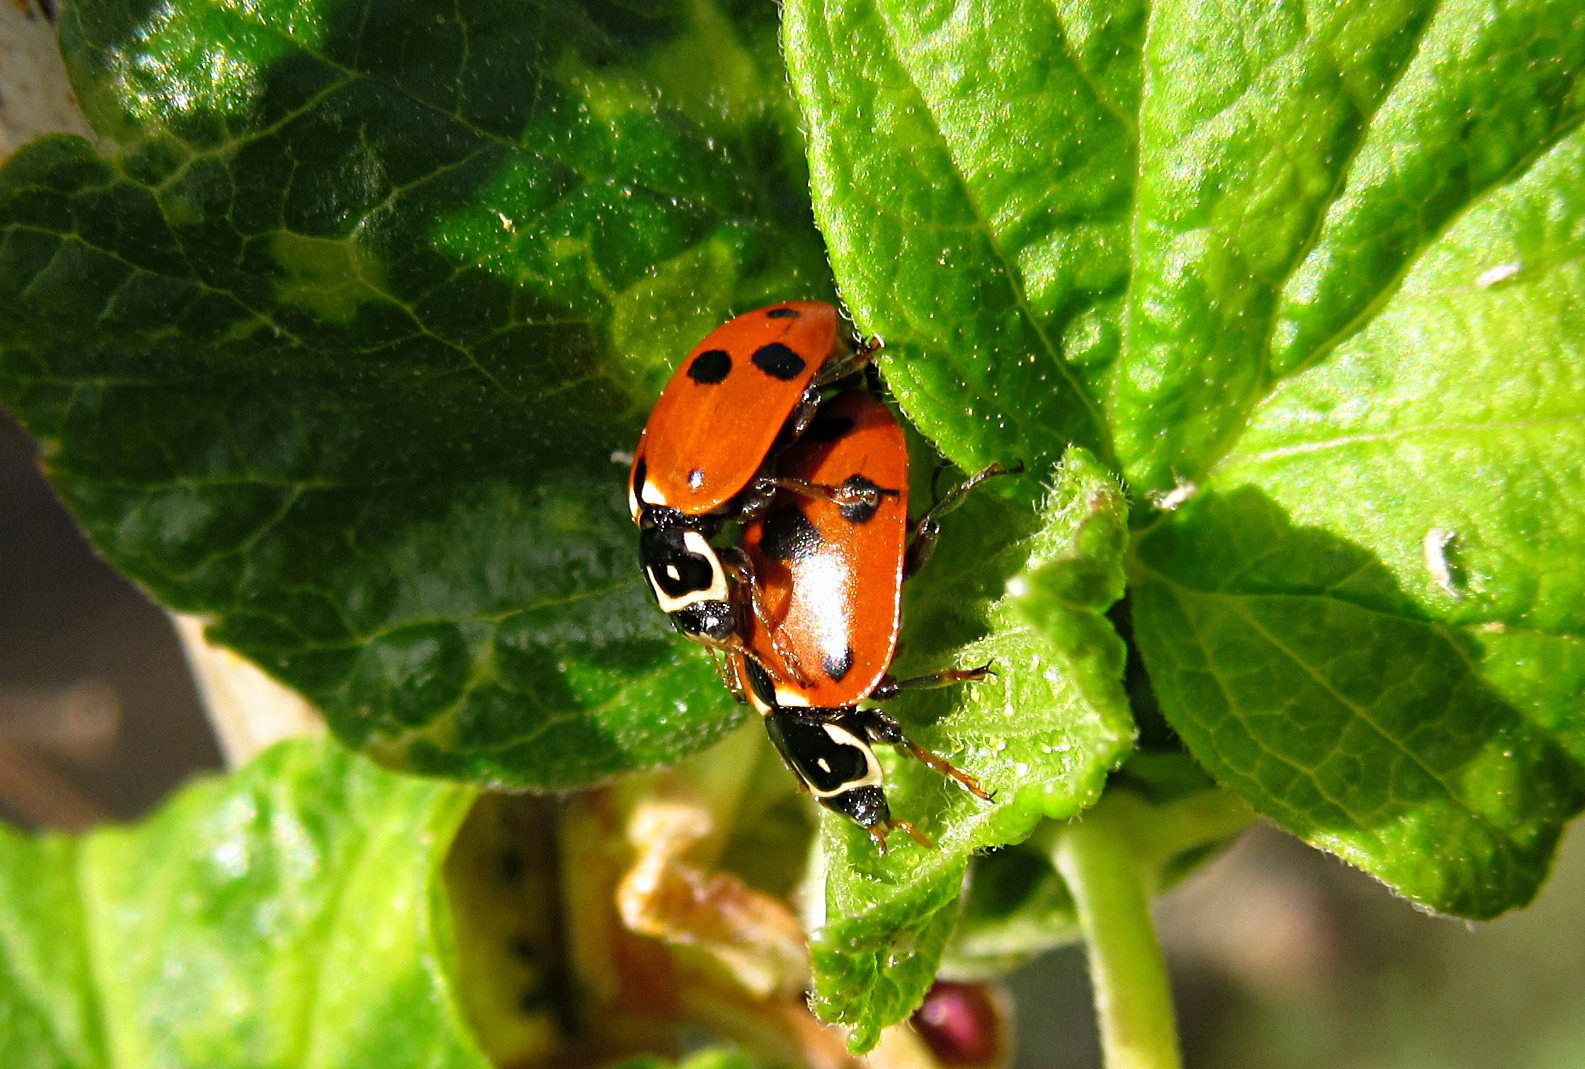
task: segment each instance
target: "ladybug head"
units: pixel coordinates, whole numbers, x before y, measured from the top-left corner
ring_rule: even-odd
[[[858,786],[828,797],[819,798],[822,805],[846,817],[867,830],[874,836],[877,828],[882,829],[878,840],[884,842],[884,833],[893,825],[887,800],[881,786]]]
[[[702,600],[670,612],[670,616],[675,626],[684,634],[710,647],[724,649],[734,648],[738,641],[738,619],[736,610],[730,602],[718,600]]]

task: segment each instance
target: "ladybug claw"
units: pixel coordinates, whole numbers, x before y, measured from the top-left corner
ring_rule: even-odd
[[[934,849],[935,845],[930,839],[920,832],[908,821],[899,819],[893,819],[892,824],[897,827],[901,827],[917,844],[926,849]]]
[[[889,832],[889,826],[884,824],[877,824],[866,829],[868,833],[882,855],[888,854],[887,836]]]

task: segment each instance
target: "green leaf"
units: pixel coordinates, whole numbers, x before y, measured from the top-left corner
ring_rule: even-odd
[[[811,940],[817,1011],[827,1020],[850,1025],[850,1046],[857,1052],[873,1047],[881,1028],[907,1017],[927,993],[958,912],[959,893],[970,856],[978,850],[1024,840],[1042,817],[1067,818],[1096,800],[1109,769],[1127,753],[1133,733],[1122,685],[1124,650],[1104,614],[1122,590],[1121,556],[1127,544],[1125,503],[1115,482],[1086,452],[1073,448],[1059,470],[1035,534],[1004,547],[995,563],[981,556],[988,531],[967,507],[944,522],[948,532],[926,572],[934,592],[983,582],[985,573],[1010,575],[1006,595],[995,602],[977,601],[981,635],[951,655],[959,667],[991,663],[998,673],[985,682],[951,691],[912,695],[899,703],[899,717],[915,740],[980,778],[997,796],[989,805],[911,759],[887,760],[887,789],[893,815],[911,821],[937,845],[928,851],[902,839],[882,856],[859,828],[831,814],[825,815],[826,918]],[[909,600],[905,638],[961,629],[964,599],[952,597],[959,619],[928,601]],[[936,653],[912,649],[907,666]]]
[[[859,326],[884,337],[886,378],[910,417],[965,471],[1019,457],[1045,477],[1073,441],[1107,458],[1110,448],[1098,401],[1085,382],[1113,359],[1118,345],[1120,300],[1127,278],[1128,233],[1144,6],[1002,0],[964,4],[862,0],[852,3],[789,0],[784,15],[789,72],[808,124],[816,211],[845,298]]]
[[[0,1061],[7,1065],[82,1069],[128,1065],[349,1067],[371,1065],[485,1068],[489,1064],[474,1043],[449,991],[449,935],[437,892],[447,849],[474,796],[469,788],[393,775],[325,741],[293,741],[274,748],[236,776],[190,786],[143,826],[97,831],[80,839],[30,838],[0,829]]]
[[[1237,448],[1211,474],[1206,488],[1229,492],[1219,504],[1189,511],[1141,548],[1141,559],[1169,582],[1141,595],[1194,630],[1196,641],[1158,617],[1145,647],[1160,689],[1167,660],[1181,697],[1174,722],[1184,734],[1214,733],[1196,752],[1218,775],[1260,784],[1245,795],[1292,828],[1375,872],[1418,902],[1460,915],[1487,916],[1529,901],[1543,879],[1561,823],[1582,805],[1581,627],[1585,627],[1585,515],[1576,505],[1585,489],[1585,383],[1579,356],[1585,321],[1577,296],[1585,289],[1585,209],[1578,178],[1585,166],[1585,135],[1576,130],[1517,179],[1474,204],[1425,252],[1375,319],[1322,364],[1292,379],[1263,402]],[[1266,695],[1258,697],[1244,668],[1256,644],[1270,649]],[[1267,718],[1298,691],[1314,694],[1282,717],[1305,723],[1302,731]],[[1482,285],[1482,273],[1507,262],[1525,265],[1509,283]],[[1214,556],[1209,545],[1255,523],[1266,537],[1243,535]],[[1206,694],[1205,670],[1226,678],[1221,697]]]
[[[1482,917],[1526,902],[1544,876],[1561,823],[1580,807],[1585,583],[1580,478],[1582,387],[1580,116],[1585,110],[1585,9],[1569,0],[1405,0],[1276,6],[1251,0],[1135,5],[945,3],[939,0],[796,0],[787,6],[788,65],[808,122],[815,202],[842,290],[863,323],[917,349],[887,371],[908,411],[953,459],[975,463],[1025,450],[1039,465],[1052,455],[1029,425],[1112,446],[1137,499],[1163,502],[1130,550],[1130,611],[1145,660],[1129,694],[1156,699],[1197,760],[1259,810],[1432,908]],[[1100,437],[1084,438],[1072,381],[1104,412]],[[973,629],[948,614],[942,644]]]
[[[1224,494],[1209,494],[1145,538],[1138,550],[1135,621],[1155,687],[1173,723],[1199,760],[1220,780],[1291,831],[1377,875],[1407,897],[1439,911],[1483,919],[1529,901],[1543,880],[1562,824],[1581,804],[1579,768],[1559,745],[1507,703],[1479,676],[1480,650],[1462,631],[1418,613],[1377,558],[1322,529],[1299,526],[1252,486]]]
[[[1585,513],[1579,510],[1585,442],[1585,377],[1580,376],[1585,199],[1579,196],[1585,138],[1577,129],[1516,180],[1478,200],[1424,253],[1376,318],[1323,363],[1288,382],[1263,403],[1239,445],[1208,478],[1239,519],[1213,519],[1206,510],[1184,515],[1162,542],[1202,542],[1194,575],[1161,557],[1175,588],[1152,594],[1168,613],[1185,614],[1202,638],[1191,662],[1187,641],[1160,633],[1145,646],[1166,652],[1181,680],[1189,663],[1221,673],[1233,647],[1261,641],[1281,648],[1269,670],[1311,675],[1304,688],[1323,688],[1303,709],[1309,743],[1264,716],[1282,704],[1283,683],[1263,697],[1236,683],[1233,721],[1199,684],[1174,721],[1186,736],[1220,721],[1215,744],[1196,752],[1216,772],[1218,752],[1232,777],[1263,782],[1245,796],[1289,826],[1354,860],[1426,906],[1481,918],[1530,900],[1544,876],[1561,822],[1578,809],[1582,739],[1580,632],[1585,624]],[[1266,545],[1245,536],[1227,557],[1210,599],[1203,543],[1234,522],[1243,527],[1263,516]],[[1482,285],[1482,273],[1506,262],[1524,266],[1512,281]],[[1340,749],[1324,762],[1316,745],[1330,733]],[[1342,791],[1339,763],[1358,784]],[[1308,545],[1302,562],[1282,546]],[[1155,569],[1148,541],[1140,556]]]
[[[958,923],[942,956],[940,975],[951,980],[982,980],[1005,976],[1045,952],[1080,940],[1082,935],[1072,894],[1052,863],[1037,834],[1030,839],[971,859]]]
[[[1175,475],[1196,480],[1229,446],[1274,379],[1316,358],[1394,288],[1398,275],[1474,195],[1516,175],[1573,125],[1585,101],[1576,90],[1585,54],[1585,14],[1570,0],[1533,0],[1493,12],[1478,0],[1333,3],[1313,11],[1246,0],[1223,0],[1212,5],[1163,2],[1152,10],[1153,27],[1146,62],[1152,72],[1142,106],[1140,165],[1126,336],[1111,403],[1120,457],[1133,484],[1141,489],[1170,486]]]
[[[721,737],[739,717],[702,653],[676,640],[639,579],[616,450],[631,449],[648,406],[680,354],[726,316],[778,299],[831,296],[779,60],[773,4],[489,4],[287,2],[239,6],[188,0],[152,6],[85,0],[66,11],[61,36],[76,88],[104,141],[50,138],[19,153],[0,174],[0,398],[43,442],[52,480],[107,558],[173,608],[210,615],[212,637],[239,650],[318,703],[341,738],[394,764],[508,786],[564,786],[673,759]]]

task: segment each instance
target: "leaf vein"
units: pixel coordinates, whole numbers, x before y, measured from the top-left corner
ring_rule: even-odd
[[[1249,612],[1242,598],[1229,597],[1227,608],[1245,621],[1248,626],[1289,659],[1336,701],[1353,712],[1355,716],[1439,786],[1453,803],[1473,818],[1474,822],[1484,828],[1494,842],[1511,863],[1514,859],[1514,844],[1491,823],[1490,818],[1471,807],[1456,791],[1444,776],[1431,768],[1401,740],[1386,731],[1369,713],[1365,707],[1355,704],[1334,687],[1321,673],[1262,625]]]
[[[1230,461],[1242,464],[1258,464],[1289,457],[1421,436],[1450,435],[1471,435],[1492,431],[1541,431],[1585,425],[1585,413],[1546,419],[1528,419],[1504,420],[1468,423],[1428,424],[1377,432],[1367,432],[1285,446],[1241,457],[1231,456]]]
[[[1003,251],[955,153],[912,69],[904,60],[905,53],[894,24],[882,2],[875,5],[899,69],[906,75],[910,87],[925,105],[921,109],[952,166],[964,202],[972,212],[976,231],[985,241],[1000,267],[1000,273],[1006,281],[1021,315],[1043,347],[1047,358],[1056,368],[1083,409],[1095,440],[1106,453],[1104,460],[1110,460],[1111,445],[1095,401],[1051,339],[1029,305],[1020,274]]]
[[[1438,228],[1419,242],[1411,252],[1405,254],[1393,274],[1383,281],[1373,296],[1353,317],[1316,345],[1310,356],[1292,369],[1291,377],[1325,360],[1330,353],[1372,320],[1398,291],[1421,257],[1493,193],[1514,181],[1585,121],[1585,109],[1559,124],[1528,153],[1518,158],[1509,168],[1478,191],[1474,191],[1459,208],[1449,213]]]

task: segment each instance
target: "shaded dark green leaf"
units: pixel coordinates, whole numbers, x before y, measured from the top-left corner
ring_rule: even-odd
[[[105,142],[47,139],[20,153],[0,175],[0,398],[43,440],[52,480],[108,558],[173,607],[211,616],[211,633],[314,699],[341,737],[395,764],[515,786],[563,786],[674,758],[717,739],[737,718],[702,654],[675,640],[638,577],[616,451],[632,447],[645,410],[680,353],[726,316],[772,300],[830,295],[776,49],[774,5],[474,4],[307,2],[237,8],[194,1],[169,5],[73,4],[62,41],[79,94]]]

